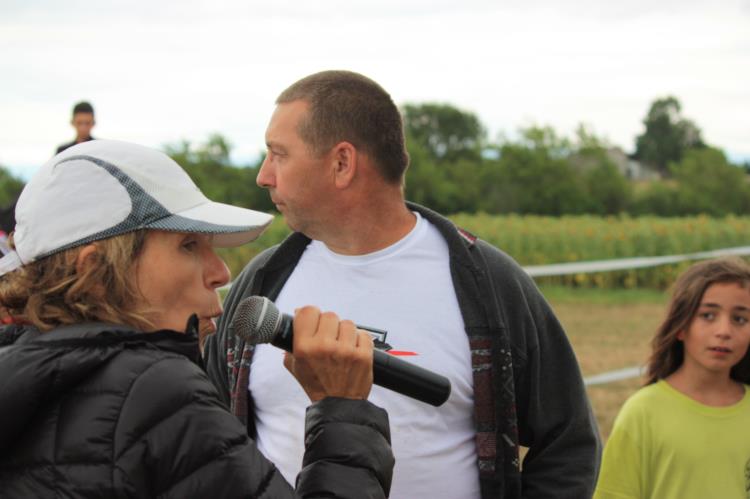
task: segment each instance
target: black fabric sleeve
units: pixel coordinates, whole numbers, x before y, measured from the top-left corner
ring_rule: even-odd
[[[120,413],[115,438],[116,480],[121,490],[131,491],[132,495],[167,498],[202,497],[279,499],[296,497],[385,498],[389,490],[394,462],[390,446],[388,419],[386,412],[366,401],[342,399],[325,399],[311,406],[307,413],[304,467],[297,480],[299,490],[295,492],[275,466],[262,455],[239,421],[225,409],[212,384],[200,368],[185,358],[174,356],[154,362],[135,379]]]
[[[522,465],[522,497],[529,498],[584,499],[592,496],[597,477],[601,448],[597,426],[584,387],[580,369],[571,346],[561,325],[531,278],[508,257],[497,252],[493,269],[501,308],[514,352],[514,376],[520,444],[529,448]]]
[[[323,497],[327,494],[334,493],[333,498],[374,499],[389,497],[394,459],[391,449],[388,419],[386,411],[366,401],[337,398],[326,398],[307,408],[303,467],[297,478],[297,492],[300,497]]]
[[[133,384],[119,417],[120,421],[115,436],[115,457],[117,474],[123,489],[137,491],[142,497],[145,490],[150,497],[176,498],[193,497],[218,497],[227,498],[270,497],[281,498],[294,496],[292,489],[275,467],[258,450],[239,421],[225,409],[212,384],[198,367],[185,358],[169,357],[153,364],[140,375]]]

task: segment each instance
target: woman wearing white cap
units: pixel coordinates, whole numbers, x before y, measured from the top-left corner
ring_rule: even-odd
[[[46,163],[23,190],[16,209],[17,226],[11,240],[14,251],[0,259],[0,301],[12,318],[0,331],[0,488],[2,497],[323,497],[387,497],[393,464],[386,413],[366,401],[372,382],[372,341],[351,323],[308,306],[295,315],[295,355],[284,361],[314,402],[307,410],[305,463],[294,490],[256,448],[243,426],[227,411],[200,366],[198,331],[210,332],[221,308],[216,289],[229,281],[228,269],[212,248],[242,245],[256,238],[272,219],[269,215],[209,201],[176,163],[158,151],[123,142],[99,140],[74,146]]]

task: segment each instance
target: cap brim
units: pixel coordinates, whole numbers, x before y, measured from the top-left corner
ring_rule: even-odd
[[[181,232],[214,234],[213,241],[215,247],[236,247],[252,241],[258,237],[273,219],[272,215],[257,211],[216,202],[208,201],[208,202],[148,224],[147,228]]]

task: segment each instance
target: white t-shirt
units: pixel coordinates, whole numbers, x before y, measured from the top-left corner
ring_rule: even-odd
[[[390,422],[392,446],[396,460],[390,497],[408,499],[438,497],[468,499],[480,497],[473,413],[473,384],[470,347],[451,280],[447,244],[434,226],[415,213],[418,222],[409,234],[388,248],[367,255],[347,256],[333,253],[321,242],[313,241],[306,249],[275,303],[282,312],[291,314],[296,307],[314,305],[325,311],[334,311],[343,319],[349,319],[358,324],[388,331],[386,341],[396,350],[419,353],[403,359],[446,376],[451,380],[452,390],[448,402],[437,408],[374,385],[368,400],[387,410]],[[310,402],[303,390],[282,365],[283,351],[269,345],[258,345],[253,356],[249,386],[255,402],[259,449],[277,466],[288,481],[293,484],[300,469],[304,448],[303,438],[305,409]]]

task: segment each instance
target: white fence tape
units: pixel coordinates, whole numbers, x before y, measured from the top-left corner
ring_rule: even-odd
[[[743,256],[750,255],[750,246],[745,246],[686,254],[650,257],[640,257],[606,260],[575,262],[557,264],[530,266],[523,267],[525,271],[533,277],[549,276],[622,270],[651,267],[685,261],[728,256]]]
[[[745,256],[750,255],[750,246],[742,246],[687,254],[649,257],[640,257],[592,261],[574,262],[544,265],[526,266],[522,268],[532,277],[538,277],[585,273],[590,273],[651,267],[684,261],[712,258],[724,256]],[[232,286],[232,282],[218,289],[222,291],[227,290]]]
[[[591,376],[584,378],[584,385],[589,386],[603,384],[642,376],[645,371],[643,367],[639,366],[635,366],[627,368],[611,371]]]

